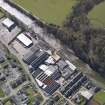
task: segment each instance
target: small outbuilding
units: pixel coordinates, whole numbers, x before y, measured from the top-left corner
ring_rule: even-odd
[[[2,23],[10,32],[16,25],[14,22],[15,21],[10,20],[12,19],[6,18]]]

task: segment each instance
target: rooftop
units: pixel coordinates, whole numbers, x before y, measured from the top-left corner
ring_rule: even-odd
[[[81,90],[80,93],[82,96],[88,100],[90,100],[93,95],[89,90]]]
[[[17,39],[20,41],[27,47],[31,45],[33,43],[31,39],[28,38],[25,34],[21,33],[21,34],[17,36]]]
[[[6,18],[2,23],[8,28],[10,28],[13,24],[14,26],[14,22],[8,18]]]

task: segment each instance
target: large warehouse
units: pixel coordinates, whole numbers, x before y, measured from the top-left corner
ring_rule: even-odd
[[[21,33],[21,34],[17,36],[17,39],[26,47],[30,47],[33,43],[31,39],[32,38],[30,38],[23,33]]]

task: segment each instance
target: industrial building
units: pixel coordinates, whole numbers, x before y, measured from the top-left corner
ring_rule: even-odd
[[[39,49],[37,47],[34,51],[30,51],[25,55],[23,56],[23,60],[26,64],[30,65],[34,60],[37,56],[39,52]]]
[[[40,69],[38,68],[34,70],[33,69],[30,71],[34,79],[42,72],[44,72]]]
[[[67,60],[64,61],[67,63],[71,70],[75,71],[77,68],[77,67]]]
[[[50,65],[48,66],[44,64],[39,67],[42,71],[43,70],[44,73],[48,76],[49,76],[54,80],[56,80],[60,78],[61,76],[61,74],[57,65]]]
[[[37,48],[36,49],[36,50],[32,52],[30,52],[24,56],[23,61],[29,65],[29,70],[33,77],[36,81],[39,87],[43,90],[49,95],[52,95],[60,86],[60,84],[55,81],[57,80],[61,77],[61,73],[60,73],[58,65],[56,65],[53,57],[51,56],[46,52]]]
[[[75,72],[76,68],[77,67],[73,66],[73,64],[69,62],[69,63],[63,60],[59,60],[57,63],[58,66],[60,71],[62,74],[62,75],[65,79],[65,80],[69,79],[71,75]]]
[[[26,47],[30,47],[33,43],[30,37],[26,35],[23,33],[21,33],[21,34],[17,36],[18,41],[19,41]]]
[[[43,90],[49,95],[52,95],[60,86],[60,84],[59,84],[54,80],[50,77],[48,76],[43,72],[42,72],[37,76],[36,81],[39,87]]]
[[[16,25],[14,22],[15,21],[10,20],[12,19],[6,18],[2,23],[10,32]]]
[[[34,69],[38,68],[41,64],[43,64],[45,60],[49,57],[48,53],[43,51],[40,51],[36,58],[34,60],[31,64],[31,67]]]
[[[86,89],[81,89],[79,92],[81,96],[83,96],[86,100],[90,100],[93,96],[93,93]]]
[[[61,91],[61,93],[66,97],[70,97],[74,92],[75,94],[76,90],[78,90],[84,82],[85,81],[87,80],[87,77],[80,72],[78,72],[67,84],[62,87],[60,91]]]
[[[33,52],[31,52],[27,54],[24,56],[23,61],[29,65],[31,66],[28,66],[32,69],[37,69],[40,65],[44,63],[46,59],[47,60],[49,56],[49,54],[48,53],[39,49],[37,49]]]
[[[67,67],[68,65],[64,60],[60,60],[57,62],[57,66],[58,65],[60,69],[63,69]]]

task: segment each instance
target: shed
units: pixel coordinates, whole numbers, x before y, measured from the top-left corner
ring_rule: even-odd
[[[8,18],[7,18],[1,23],[10,31],[15,27],[15,23],[11,20]]]

